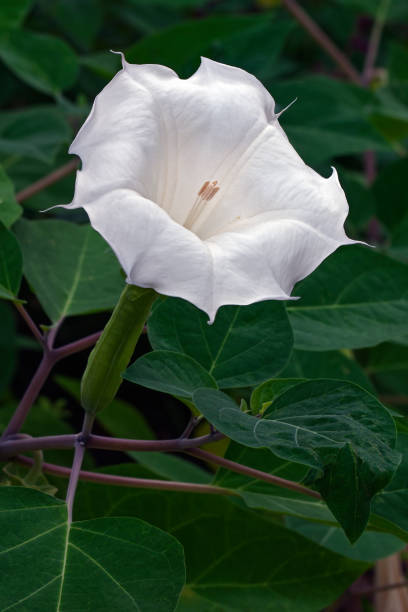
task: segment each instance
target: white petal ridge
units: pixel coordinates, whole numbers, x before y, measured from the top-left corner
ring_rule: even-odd
[[[295,283],[309,274],[339,246],[353,242],[344,233],[343,225],[348,212],[348,204],[335,172],[326,180],[304,163],[289,142],[274,111],[274,100],[256,78],[242,70],[203,58],[200,67],[192,77],[182,81],[171,69],[156,65],[131,65],[123,61],[123,68],[96,98],[92,111],[71,146],[70,152],[81,156],[82,168],[77,174],[74,199],[66,208],[84,207],[92,225],[111,245],[127,275],[127,283],[153,288],[161,294],[184,298],[206,312],[212,322],[219,307],[228,304],[244,305],[267,299],[288,300]],[[212,192],[203,189],[207,183],[217,186]]]

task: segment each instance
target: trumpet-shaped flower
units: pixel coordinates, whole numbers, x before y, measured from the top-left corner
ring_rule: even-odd
[[[349,208],[335,170],[329,179],[323,178],[304,163],[289,142],[279,123],[273,98],[256,78],[243,70],[203,58],[197,73],[183,81],[171,69],[158,65],[132,65],[123,60],[123,68],[97,97],[90,114],[71,146],[70,152],[81,156],[82,168],[77,174],[74,200],[67,208],[84,207],[92,225],[112,247],[127,275],[127,283],[153,288],[162,294],[184,298],[206,312],[212,321],[219,306],[228,304],[243,305],[267,299],[288,300],[295,283],[309,274],[331,253],[341,245],[352,243],[342,228]]]

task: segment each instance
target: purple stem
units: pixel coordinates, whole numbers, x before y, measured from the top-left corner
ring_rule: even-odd
[[[214,464],[224,467],[229,470],[257,479],[265,481],[275,485],[301,493],[317,499],[321,499],[321,495],[317,492],[310,489],[299,484],[267,473],[235,462],[201,449],[185,451],[189,454]]]
[[[221,487],[192,483],[173,481],[167,481],[118,476],[109,474],[97,473],[81,470],[79,473],[79,479],[86,481],[110,485],[122,486],[138,488],[144,488],[191,492],[213,494],[220,494],[232,496],[239,495],[235,491]],[[44,472],[64,477],[69,477],[72,469],[48,463],[43,463],[42,465]],[[15,459],[20,463],[27,465],[33,465],[33,459],[23,456],[19,456]]]
[[[22,317],[36,339],[37,339],[41,346],[44,346],[45,340],[43,335],[38,328],[34,322],[29,314],[21,303],[15,302],[14,304],[16,308]]]
[[[86,349],[94,345],[100,336],[103,331],[99,331],[95,333],[60,347],[53,350],[58,360],[66,357]]]
[[[190,439],[184,439],[180,438],[165,440],[140,440],[113,438],[91,434],[87,437],[86,446],[90,448],[108,450],[126,451],[169,452],[183,451],[192,448],[196,448],[204,444],[222,439],[224,436],[220,433],[210,434]],[[74,447],[77,441],[81,439],[81,434],[64,434],[66,435],[51,436],[23,439],[8,439],[0,444],[0,456],[5,458],[14,456],[19,453],[36,450],[59,449],[69,449]]]
[[[66,498],[68,517],[68,524],[72,524],[73,508],[78,481],[86,448],[86,444],[92,428],[95,418],[93,414],[85,413],[81,434],[76,438],[75,445],[75,452],[71,471],[69,481]]]
[[[51,353],[45,349],[41,362],[22,398],[8,425],[2,435],[1,439],[3,439],[19,432],[24,423],[27,416],[33,404],[37,397],[54,365],[55,361]]]

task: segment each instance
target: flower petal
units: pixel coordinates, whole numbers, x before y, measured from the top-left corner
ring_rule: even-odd
[[[343,233],[335,239],[325,235],[307,223],[294,219],[280,218],[273,212],[259,215],[249,220],[238,222],[227,232],[219,234],[205,241],[211,252],[213,260],[213,310],[208,314],[213,319],[218,308],[225,304],[244,305],[268,299],[297,299],[289,297],[294,285],[309,274],[329,255],[342,245],[355,243]]]
[[[143,196],[159,204],[180,224],[185,221],[204,182],[224,175],[274,117],[274,100],[256,78],[242,70],[203,58],[200,67],[192,77],[183,81],[170,69],[156,65],[132,65],[124,62],[124,67],[97,97],[90,115],[71,146],[70,152],[80,155],[89,180],[78,183],[75,201],[78,205],[94,198],[109,188],[126,188],[136,190]]]
[[[153,288],[160,293],[171,296],[180,296],[201,307],[205,300],[204,296],[211,286],[212,264],[207,247],[198,237],[172,220],[167,213],[150,201],[140,196],[131,190],[118,189],[101,196],[84,207],[89,216],[92,225],[112,247],[127,275],[127,283]]]

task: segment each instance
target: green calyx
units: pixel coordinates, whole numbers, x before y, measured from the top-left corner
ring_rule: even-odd
[[[114,398],[122,381],[121,374],[127,367],[150,311],[152,305],[157,296],[156,292],[151,289],[145,289],[132,285],[126,285],[108,323],[90,355],[81,384],[81,400],[82,406],[86,412],[93,414],[108,406]]]

